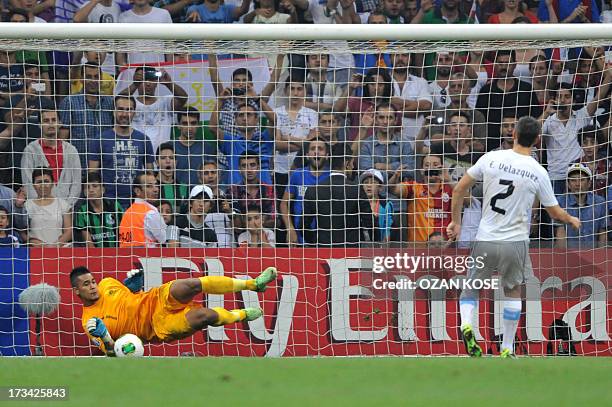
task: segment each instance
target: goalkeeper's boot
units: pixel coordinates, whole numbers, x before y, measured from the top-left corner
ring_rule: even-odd
[[[462,336],[466,351],[470,357],[482,357],[482,350],[476,341],[474,333],[472,329],[471,325],[466,325],[462,330]]]
[[[259,318],[263,316],[263,309],[258,307],[254,307],[252,308],[247,308],[243,309],[245,312],[246,316],[245,321],[252,321]]]
[[[512,353],[510,349],[503,349],[500,354],[500,358],[516,359],[516,355],[513,353]]]
[[[267,289],[267,284],[276,279],[278,275],[278,270],[274,267],[267,267],[255,280],[256,287],[255,292],[263,292]]]

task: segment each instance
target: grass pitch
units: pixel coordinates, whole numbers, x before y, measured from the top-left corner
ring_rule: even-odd
[[[137,359],[95,358],[1,358],[0,386],[68,386],[70,400],[59,402],[42,402],[42,405],[119,406],[330,406],[495,406],[589,406],[610,405],[612,398],[612,358],[522,358],[515,360],[492,358],[475,359],[443,357],[437,358],[146,358]],[[41,402],[23,401],[9,404],[20,405],[41,405]]]

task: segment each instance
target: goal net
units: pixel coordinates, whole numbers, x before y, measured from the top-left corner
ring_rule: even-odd
[[[582,222],[579,231],[551,219],[539,199],[514,218],[530,239],[528,264],[515,271],[523,300],[514,352],[524,355],[611,355],[610,248],[611,155],[610,83],[612,79],[612,29],[607,25],[477,26],[286,26],[103,24],[0,24],[0,343],[0,355],[88,356],[101,354],[83,331],[82,301],[71,286],[69,274],[75,267],[86,266],[98,282],[107,276],[122,281],[131,269],[143,268],[145,291],[179,278],[223,275],[243,279],[256,277],[266,267],[275,266],[281,275],[265,293],[208,294],[194,297],[197,304],[228,309],[263,307],[263,319],[209,328],[179,341],[146,345],[149,355],[331,356],[462,355],[459,296],[470,272],[487,258],[474,258],[472,251],[483,212],[513,213],[515,183],[491,197],[486,197],[487,186],[477,181],[463,200],[460,236],[448,236],[454,185],[489,151],[513,149],[516,121],[529,115],[541,122],[542,135],[532,148],[532,158],[545,167],[557,203]],[[472,326],[485,354],[499,354],[504,322],[505,279],[494,275],[469,287],[480,290]],[[20,294],[40,282],[58,288],[59,304],[46,290],[34,305]],[[502,161],[498,167],[525,183],[537,184],[538,174]],[[124,313],[117,317],[127,326],[142,323],[138,315]]]

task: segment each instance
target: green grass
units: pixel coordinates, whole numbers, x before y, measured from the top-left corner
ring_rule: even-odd
[[[246,358],[149,358],[133,359],[99,358],[2,358],[0,364],[0,382],[2,386],[69,386],[70,402],[46,403],[20,402],[14,405],[149,406],[302,406],[432,406],[461,405],[501,407],[505,405],[524,406],[603,406],[612,400],[612,358],[522,358],[515,360],[490,359],[444,358],[288,358],[284,359]]]

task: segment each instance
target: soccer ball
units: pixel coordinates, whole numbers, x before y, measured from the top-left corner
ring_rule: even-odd
[[[143,343],[140,338],[135,335],[131,334],[125,334],[115,341],[114,348],[115,353],[117,357],[142,357],[144,354],[144,348]]]

